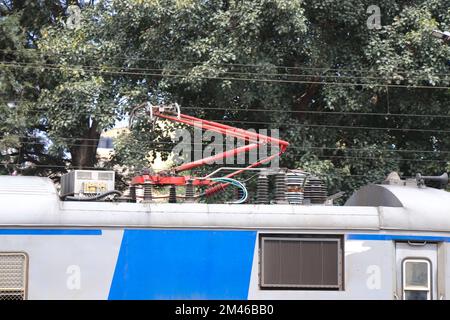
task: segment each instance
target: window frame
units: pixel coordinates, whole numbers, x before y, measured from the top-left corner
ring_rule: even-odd
[[[24,261],[23,264],[24,268],[23,273],[23,289],[19,290],[16,289],[18,288],[1,288],[0,286],[0,291],[1,293],[12,292],[23,291],[23,299],[21,300],[27,300],[28,296],[28,284],[29,262],[29,257],[27,253],[25,252],[17,251],[11,252],[7,251],[9,252],[0,252],[0,257],[5,256],[17,256],[19,255],[24,257]]]
[[[260,260],[260,277],[259,285],[260,289],[265,290],[315,290],[338,291],[344,291],[344,258],[342,245],[343,243],[343,237],[339,235],[335,235],[327,237],[323,235],[306,235],[288,234],[292,237],[286,237],[286,235],[279,235],[269,234],[271,235],[261,234],[260,237],[260,252],[259,256]],[[327,285],[295,284],[268,284],[264,282],[264,260],[265,256],[264,251],[264,244],[265,240],[272,241],[276,240],[283,241],[309,242],[307,241],[316,242],[320,241],[323,242],[332,242],[337,243],[337,285]]]
[[[412,257],[405,257],[402,262],[402,296],[403,300],[407,300],[405,292],[408,291],[427,291],[427,300],[432,300],[432,264],[430,260],[426,258]],[[411,286],[406,286],[406,262],[418,262],[427,264],[427,269],[428,275],[427,279],[428,285],[426,290],[425,287]]]

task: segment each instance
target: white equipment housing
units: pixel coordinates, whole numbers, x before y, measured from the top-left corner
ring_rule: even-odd
[[[71,194],[83,196],[93,196],[114,190],[115,178],[115,171],[83,170],[75,170],[64,174],[61,178],[61,195],[71,195]]]

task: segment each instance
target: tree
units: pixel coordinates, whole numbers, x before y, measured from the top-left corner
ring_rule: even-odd
[[[142,73],[151,95],[179,102],[189,112],[211,119],[233,121],[238,126],[280,128],[284,139],[292,143],[283,165],[304,168],[323,175],[329,180],[330,193],[341,189],[350,191],[368,182],[380,180],[393,169],[405,175],[414,175],[417,171],[441,173],[448,158],[448,133],[441,130],[446,128],[448,89],[436,89],[450,85],[447,77],[449,50],[431,39],[431,30],[438,26],[442,29],[448,27],[449,15],[444,1],[381,1],[382,29],[367,29],[369,1],[307,1],[303,3],[280,1],[211,1],[206,3],[193,1],[113,2],[115,30],[121,30],[116,36],[123,45],[121,50],[128,58],[123,64],[132,68],[159,70],[151,75]],[[406,116],[409,114],[433,114],[438,116]]]
[[[39,59],[39,91],[33,96],[37,102],[26,108],[36,116],[34,128],[39,127],[52,142],[55,150],[71,152],[70,162],[75,167],[91,167],[95,165],[96,142],[102,130],[109,128],[135,105],[148,100],[155,103],[178,102],[185,112],[212,120],[226,121],[239,127],[254,128],[279,128],[282,138],[292,143],[283,159],[282,166],[305,168],[328,179],[329,193],[341,190],[350,192],[364,183],[380,180],[393,169],[408,177],[419,171],[428,174],[441,173],[449,164],[449,133],[447,129],[449,89],[448,65],[450,50],[431,37],[431,29],[449,30],[450,21],[445,0],[380,1],[381,28],[368,28],[367,19],[371,17],[367,10],[373,3],[367,0],[320,1],[306,0],[302,2],[282,0],[238,1],[229,0],[197,1],[190,0],[128,1],[110,0],[83,7],[79,28],[65,28],[63,15],[39,29],[39,36],[35,41]],[[136,164],[136,157],[162,146],[150,140],[162,134],[142,134],[147,128],[138,125],[131,135],[121,140],[116,160]]]
[[[40,114],[43,91],[53,81],[49,77],[44,66],[45,58],[40,51],[37,43],[41,38],[43,29],[50,25],[54,25],[60,17],[64,15],[69,5],[85,6],[89,3],[82,1],[41,1],[3,1],[0,7],[0,57],[2,61],[0,72],[0,86],[2,93],[0,104],[2,115],[0,138],[1,160],[7,172],[20,168],[24,169],[22,173],[47,175],[56,171],[64,170],[66,163],[64,150],[55,144],[49,145],[49,141],[45,137],[49,127],[46,117]],[[33,163],[35,167],[21,166],[26,163]]]

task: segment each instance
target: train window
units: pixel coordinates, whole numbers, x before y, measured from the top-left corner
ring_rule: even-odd
[[[431,300],[431,265],[429,261],[424,259],[405,259],[403,262],[403,296],[404,300]]]
[[[342,290],[342,250],[340,238],[285,238],[266,236],[261,237],[261,279],[260,284],[262,289],[327,289]]]
[[[26,297],[27,263],[27,255],[23,253],[0,252],[0,300],[24,300]]]

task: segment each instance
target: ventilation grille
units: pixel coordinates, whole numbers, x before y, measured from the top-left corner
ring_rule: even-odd
[[[92,173],[88,171],[79,171],[75,174],[77,174],[77,178],[80,179],[87,180],[91,180],[92,178]]]
[[[107,172],[99,172],[98,175],[98,179],[101,180],[113,180],[114,176],[113,173]]]
[[[329,289],[341,289],[342,285],[342,267],[340,239],[326,238],[328,239],[302,238],[292,238],[262,237],[261,265],[262,271],[261,288],[297,288],[310,289],[314,288]]]
[[[25,300],[26,276],[26,270],[27,262],[26,255],[22,253],[0,253],[0,300]]]

